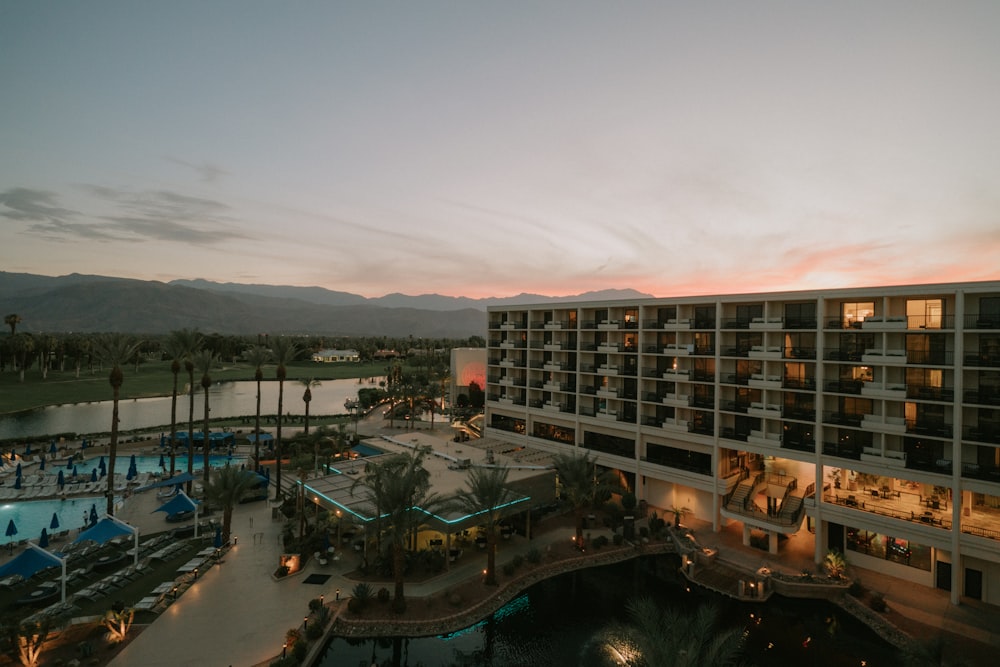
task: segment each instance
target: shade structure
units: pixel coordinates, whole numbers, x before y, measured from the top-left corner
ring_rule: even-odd
[[[40,570],[50,567],[60,565],[63,561],[58,557],[44,549],[28,548],[16,557],[0,567],[0,578],[15,575],[19,575],[25,578],[29,578]],[[36,546],[29,543],[30,548]]]
[[[46,549],[49,545],[49,537],[47,529],[44,526],[41,531],[40,537],[38,543],[39,546]]]
[[[65,479],[63,470],[59,469],[57,477],[57,484],[60,488],[64,487],[65,483]]]
[[[166,479],[163,479],[148,485],[136,489],[137,492],[140,492],[156,488],[160,488],[169,486],[178,485],[195,480],[194,476],[186,472],[185,472]]]
[[[102,544],[121,535],[131,535],[137,532],[136,528],[110,516],[106,516],[99,521],[95,521],[94,525],[81,533],[73,542],[93,541],[99,544]]]
[[[136,467],[137,463],[135,454],[132,454],[130,458],[130,468],[132,468]]]
[[[18,532],[15,522],[11,519],[10,519],[6,529],[6,537],[11,537],[15,536]]]
[[[52,518],[51,518],[49,526],[49,530],[55,530],[60,527],[60,523],[57,512],[53,512]]]
[[[131,481],[136,475],[136,474],[135,470],[131,467],[130,467],[127,472],[126,476],[126,480]]]
[[[185,511],[195,511],[197,508],[197,502],[189,497],[182,491],[152,512],[165,512],[169,515]]]

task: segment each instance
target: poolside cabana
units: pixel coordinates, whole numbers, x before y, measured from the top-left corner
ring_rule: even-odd
[[[39,571],[55,566],[61,567],[61,603],[66,601],[66,559],[58,556],[29,542],[26,549],[13,559],[0,567],[0,579],[16,575],[24,579],[28,579]]]
[[[117,537],[130,534],[134,536],[134,564],[138,564],[139,546],[139,529],[110,515],[105,515],[105,517],[79,535],[73,542],[77,543],[88,541],[93,541],[98,544],[103,544]]]

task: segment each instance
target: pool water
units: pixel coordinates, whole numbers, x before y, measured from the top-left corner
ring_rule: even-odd
[[[105,508],[105,497],[71,497],[64,500],[55,499],[8,502],[0,507],[0,515],[3,525],[0,529],[6,529],[9,520],[13,520],[18,532],[14,537],[3,536],[3,544],[27,539],[36,542],[40,536],[43,527],[50,533],[54,532],[49,528],[53,513],[58,517],[59,525],[55,532],[66,530],[73,532],[87,524],[91,507],[95,505],[99,515],[103,515]]]

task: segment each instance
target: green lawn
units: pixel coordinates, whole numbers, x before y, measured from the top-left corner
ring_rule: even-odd
[[[109,369],[100,370],[96,365],[92,375],[88,369],[82,369],[78,379],[74,370],[50,371],[46,380],[35,367],[26,372],[24,383],[20,382],[19,374],[8,371],[0,374],[0,414],[20,411],[49,405],[110,400],[112,395],[108,379]],[[121,399],[171,395],[173,380],[169,362],[150,362],[141,364],[137,373],[133,365],[123,369],[125,378],[121,390]],[[287,381],[310,378],[326,380],[382,376],[386,374],[386,362],[351,364],[328,364],[300,361],[288,366]],[[212,381],[253,380],[254,368],[244,363],[221,365],[211,373]],[[264,369],[264,380],[275,380],[275,366],[269,366]],[[183,392],[188,375],[182,370],[179,381],[179,390]],[[200,377],[196,372],[195,379],[196,386],[200,383]]]

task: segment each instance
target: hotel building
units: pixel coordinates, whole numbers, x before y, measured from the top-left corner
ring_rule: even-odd
[[[814,543],[817,564],[830,549],[842,549],[850,563],[926,586],[950,590],[954,604],[961,595],[1000,605],[1000,282],[968,283],[530,305],[488,309],[485,436],[556,453],[578,446],[594,454],[599,464],[614,471],[650,508],[684,508],[714,527],[741,526],[745,544],[760,547],[769,560],[780,563],[783,543],[791,534]]]

